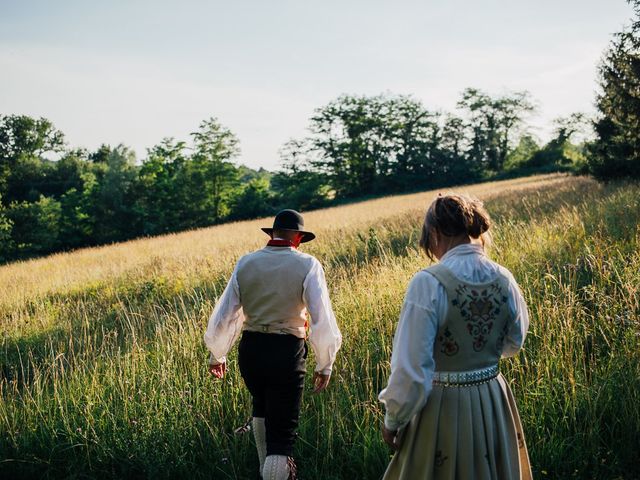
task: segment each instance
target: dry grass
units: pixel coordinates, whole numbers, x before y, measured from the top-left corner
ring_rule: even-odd
[[[240,255],[263,244],[265,237],[258,228],[271,225],[271,218],[225,224],[202,229],[155,237],[53,255],[45,258],[16,263],[0,267],[0,305],[13,306],[40,295],[69,292],[87,285],[125,276],[140,278],[162,275],[198,276],[200,272],[228,270],[230,264]],[[390,196],[362,202],[309,212],[305,216],[306,227],[320,236],[332,235],[346,229],[350,231],[371,225],[375,225],[376,221],[411,211],[422,211],[439,191],[429,191],[415,194]],[[466,186],[460,189],[455,189],[484,199],[512,191],[524,192],[563,183],[566,179],[565,175],[551,174]]]

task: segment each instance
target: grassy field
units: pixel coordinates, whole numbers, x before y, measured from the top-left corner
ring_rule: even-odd
[[[259,226],[269,226],[270,220],[256,220],[59,255],[0,268],[0,328],[3,337],[0,358],[0,478],[117,478],[126,477],[255,478],[257,461],[251,435],[232,434],[250,415],[250,402],[237,369],[235,349],[231,355],[228,375],[223,382],[212,382],[206,371],[207,356],[202,340],[207,319],[238,257],[266,242]],[[501,364],[518,400],[536,478],[640,479],[640,250],[640,187],[637,183],[602,185],[585,178],[551,175],[469,186],[460,189],[483,198],[496,223],[490,256],[511,269],[521,285],[530,308],[532,324],[523,353]],[[319,238],[303,249],[317,256],[325,266],[333,303],[345,339],[328,392],[316,397],[305,391],[296,455],[303,479],[377,479],[391,456],[378,434],[383,413],[375,397],[387,379],[392,338],[406,285],[413,274],[429,263],[416,248],[423,213],[435,191],[375,200],[307,213],[306,224]]]

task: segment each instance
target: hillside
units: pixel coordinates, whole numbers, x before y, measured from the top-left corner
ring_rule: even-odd
[[[260,219],[67,253],[0,267],[0,328],[3,333],[0,355],[0,476],[8,478],[86,476],[101,478],[136,477],[253,478],[257,461],[250,436],[232,433],[250,415],[249,401],[232,352],[227,379],[217,383],[208,378],[202,335],[210,312],[238,256],[264,244],[266,237],[258,228],[270,224],[271,219]],[[453,188],[481,197],[496,222],[490,256],[511,269],[520,283],[531,312],[531,330],[522,354],[502,363],[502,371],[511,382],[519,404],[536,478],[637,478],[640,465],[634,445],[640,444],[640,290],[640,186],[632,183],[600,184],[588,178],[548,175]],[[297,451],[302,477],[308,479],[379,478],[390,456],[379,434],[382,412],[376,397],[388,376],[392,337],[405,289],[411,276],[429,263],[416,247],[425,208],[437,191],[388,197],[306,213],[305,224],[319,238],[302,248],[323,262],[344,341],[329,391],[318,397],[305,393]]]

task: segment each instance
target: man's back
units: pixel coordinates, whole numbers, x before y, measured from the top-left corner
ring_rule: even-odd
[[[303,298],[304,282],[316,259],[289,247],[268,246],[262,249],[242,257],[237,265],[237,275],[240,297],[246,319],[244,329],[253,331],[290,333],[303,339],[305,335],[306,310]]]
[[[302,216],[293,210],[283,210],[276,215],[272,228],[262,228],[271,238],[267,246],[240,259],[210,318],[204,340],[211,354],[209,371],[216,378],[222,378],[226,370],[226,355],[238,337],[242,335],[238,350],[238,367],[252,398],[252,424],[262,477],[275,480],[296,479],[296,470],[292,455],[299,415],[306,368],[307,346],[307,309],[309,314],[309,332],[308,341],[315,354],[316,366],[313,377],[314,393],[318,393],[327,387],[337,352],[341,345],[342,339],[330,302],[324,272],[318,259],[297,250],[298,245],[316,238],[312,232],[305,231]]]

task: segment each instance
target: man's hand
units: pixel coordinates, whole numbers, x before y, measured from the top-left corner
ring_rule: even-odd
[[[323,374],[318,372],[314,372],[313,379],[313,383],[314,387],[313,392],[315,394],[319,393],[326,389],[329,383],[330,378],[330,374]]]
[[[210,364],[208,369],[209,373],[215,377],[216,378],[220,379],[224,377],[226,370],[226,362],[215,364]]]
[[[382,434],[384,441],[393,451],[397,451],[398,447],[397,439],[397,435],[398,431],[397,430],[393,431],[389,430],[383,425],[382,430]]]

